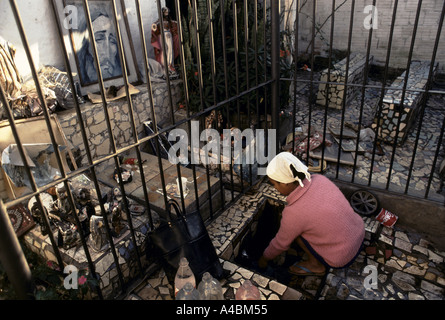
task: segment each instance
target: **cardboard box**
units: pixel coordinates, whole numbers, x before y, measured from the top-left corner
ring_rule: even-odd
[[[49,132],[49,130],[44,117],[35,117],[33,118],[23,119],[15,121],[16,126],[20,141],[22,145],[45,144],[52,144]],[[50,117],[51,126],[55,136],[56,143],[58,144],[59,150],[61,149],[62,164],[65,172],[68,173],[70,169],[66,161],[66,153],[70,158],[76,170],[74,158],[69,148],[64,134],[58,121],[57,117],[53,113]],[[9,200],[15,199],[32,191],[26,186],[19,187],[14,184],[2,168],[1,169],[1,175],[3,175],[3,179],[0,179],[0,183],[4,184],[0,189],[5,189]],[[0,155],[9,146],[17,143],[15,140],[8,120],[0,123]],[[54,168],[58,169],[59,168],[54,154],[51,158],[50,163]]]

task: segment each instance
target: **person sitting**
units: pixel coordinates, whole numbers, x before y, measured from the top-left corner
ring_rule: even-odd
[[[310,175],[306,166],[297,158],[289,152],[282,152],[275,156],[268,165],[266,172],[272,184],[282,195],[286,196],[287,204],[283,211],[279,229],[275,236],[264,251],[258,262],[259,268],[266,268],[269,261],[288,250],[295,241],[307,255],[307,260],[300,261],[289,267],[289,272],[298,276],[313,275],[324,275],[329,268],[343,268],[349,266],[355,259],[361,251],[365,233],[364,223],[361,217],[356,214],[343,194],[335,184],[323,175],[316,174]]]

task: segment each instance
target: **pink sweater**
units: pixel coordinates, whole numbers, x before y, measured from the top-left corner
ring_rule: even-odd
[[[364,223],[361,217],[354,212],[348,201],[338,187],[326,177],[312,174],[310,183],[306,178],[304,182],[304,188],[298,186],[287,198],[287,205],[283,211],[279,230],[263,253],[265,258],[271,260],[289,248],[291,244],[298,236],[302,236],[323,259],[332,267],[342,267],[352,260],[360,248],[365,235]]]

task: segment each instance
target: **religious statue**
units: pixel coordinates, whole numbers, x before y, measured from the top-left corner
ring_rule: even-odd
[[[107,234],[106,233],[104,221],[103,222],[104,217],[100,216],[93,215],[91,218],[90,223],[90,244],[95,251],[99,251],[103,250],[107,248],[108,242]]]
[[[152,24],[152,32],[151,43],[154,48],[155,60],[159,62],[163,67],[165,67],[163,47],[165,47],[166,62],[168,69],[170,78],[179,77],[174,66],[174,60],[178,57],[179,53],[179,44],[178,27],[177,22],[171,19],[169,14],[169,10],[167,7],[163,7],[162,10],[165,40],[165,46],[163,46],[162,43],[163,42],[161,30],[160,28],[161,24],[161,19]]]

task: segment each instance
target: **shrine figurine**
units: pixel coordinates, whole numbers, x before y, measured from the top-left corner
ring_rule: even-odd
[[[120,206],[116,206],[111,209],[111,217],[112,233],[114,237],[118,237],[125,228],[125,226],[123,223],[122,215],[122,211]]]
[[[98,216],[94,215],[90,218],[90,234],[89,238],[91,247],[96,251],[100,251],[106,249],[106,248],[108,244],[108,240],[105,228],[104,219],[102,216]]]
[[[56,195],[57,199],[53,202],[51,210],[51,214],[52,213],[58,216],[63,220],[65,220],[73,223],[74,221],[73,217],[71,216],[72,210],[71,206],[68,199],[68,196],[66,188],[64,184],[60,184],[56,186]]]
[[[154,49],[155,58],[164,68],[166,63],[168,68],[169,74],[169,78],[179,77],[174,66],[174,61],[179,55],[179,43],[178,26],[176,21],[172,20],[169,13],[170,11],[167,7],[163,7],[162,10],[163,24],[165,39],[165,46],[162,45],[163,40],[161,30],[161,19],[159,19],[154,23],[152,24],[151,37],[151,43]],[[163,50],[164,46],[167,61],[164,61],[164,55]]]
[[[50,231],[44,222],[44,214],[41,210],[40,207],[37,202],[34,202],[31,208],[31,213],[33,218],[41,228],[41,231],[42,235],[47,235],[49,232]],[[45,210],[46,215],[47,213],[47,211],[45,207],[43,205],[43,210]],[[48,218],[50,222],[51,225],[51,221],[50,218]]]

